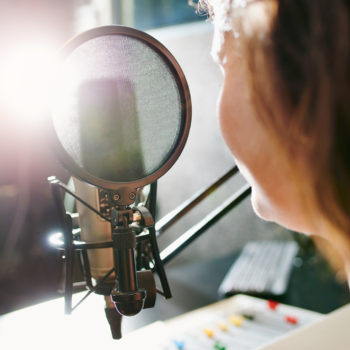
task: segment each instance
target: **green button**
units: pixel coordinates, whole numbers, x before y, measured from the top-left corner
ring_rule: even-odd
[[[216,342],[214,345],[214,349],[217,350],[226,350],[226,347],[219,342]]]

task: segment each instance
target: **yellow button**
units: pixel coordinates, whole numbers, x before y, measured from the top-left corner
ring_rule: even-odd
[[[228,330],[228,327],[226,323],[220,322],[217,324],[220,329],[225,332]]]
[[[234,325],[238,327],[242,326],[244,319],[242,316],[238,315],[232,315],[229,317],[229,321]]]
[[[209,328],[203,328],[203,332],[210,338],[212,338],[214,336],[214,332],[213,329]]]

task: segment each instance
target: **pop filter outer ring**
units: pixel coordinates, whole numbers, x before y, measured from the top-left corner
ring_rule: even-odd
[[[109,26],[98,27],[87,31],[71,39],[62,49],[60,53],[60,59],[65,60],[76,49],[81,45],[90,40],[103,36],[117,35],[139,40],[153,50],[167,66],[173,77],[177,87],[181,103],[181,115],[180,128],[175,145],[166,160],[152,173],[136,180],[115,182],[97,177],[87,172],[75,162],[65,149],[60,141],[55,129],[52,114],[48,121],[48,133],[55,152],[58,158],[66,169],[70,171],[72,175],[89,184],[102,188],[112,190],[117,190],[120,188],[128,188],[132,191],[154,182],[170,169],[179,157],[184,147],[188,137],[191,121],[191,101],[189,89],[185,76],[177,61],[169,51],[158,41],[147,33],[129,27],[113,25]]]

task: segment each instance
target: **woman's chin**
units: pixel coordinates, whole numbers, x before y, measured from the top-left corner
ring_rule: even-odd
[[[253,187],[252,188],[251,201],[253,209],[256,215],[261,219],[265,221],[273,222],[290,230],[301,233],[307,234],[311,234],[314,232],[305,223],[301,221],[297,215],[293,215],[293,211],[287,209],[289,208],[284,208],[279,205],[273,205],[271,201],[267,198],[262,195]]]
[[[270,207],[263,198],[258,192],[254,186],[252,186],[251,201],[253,209],[256,215],[260,218],[265,221],[269,221],[276,222],[275,218],[273,216],[272,211]]]

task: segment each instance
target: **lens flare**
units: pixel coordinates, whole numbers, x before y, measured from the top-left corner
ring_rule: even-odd
[[[22,121],[27,121],[32,122],[43,116],[48,106],[50,93],[52,86],[52,80],[53,74],[56,64],[56,54],[57,48],[50,43],[44,42],[35,42],[9,47],[2,54],[0,58],[0,106],[2,111],[7,117],[11,117],[21,118]]]

